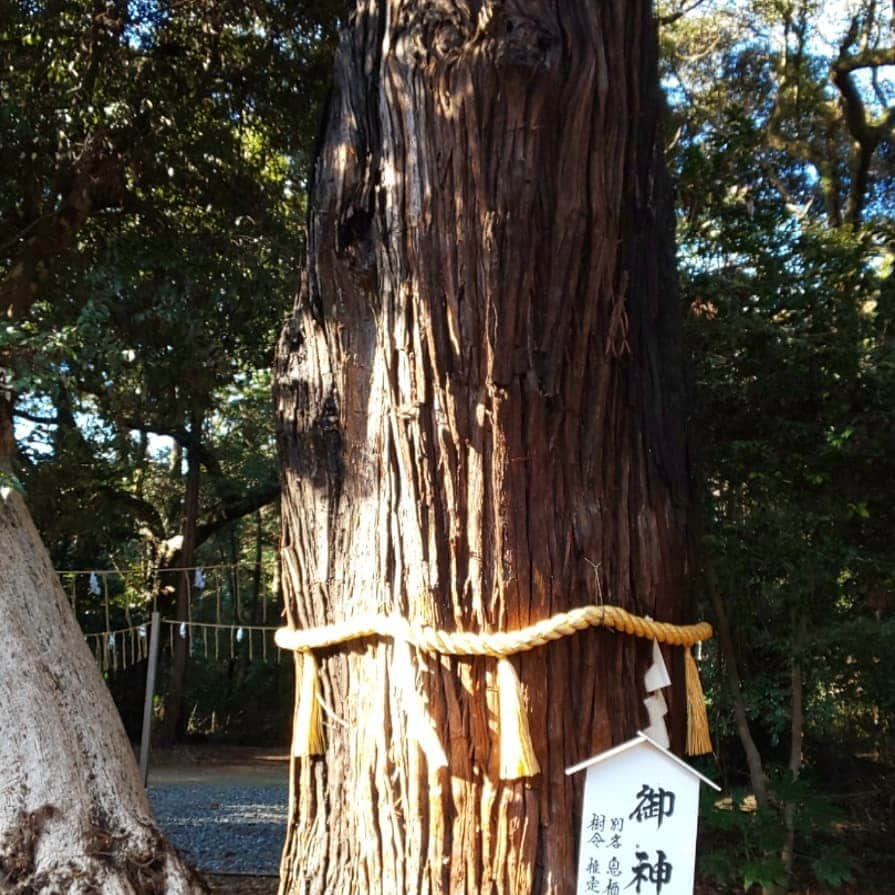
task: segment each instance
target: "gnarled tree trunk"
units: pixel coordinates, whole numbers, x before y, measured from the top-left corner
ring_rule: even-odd
[[[313,185],[307,287],[283,333],[277,360],[277,408],[284,480],[283,533],[284,589],[292,625],[313,626],[367,612],[392,612],[448,630],[494,631],[517,628],[571,607],[605,600],[663,620],[681,622],[685,595],[687,473],[682,434],[682,383],[670,200],[657,135],[656,35],[648,0],[416,0],[360,0],[338,56],[335,87]],[[542,774],[517,783],[498,780],[493,661],[421,657],[375,639],[320,654],[325,699],[339,721],[328,720],[326,756],[296,762],[293,803],[282,871],[283,893],[569,893],[574,889],[581,782],[565,777],[564,767],[632,735],[647,720],[640,700],[649,644],[603,631],[589,631],[517,657]],[[413,687],[427,703],[450,767],[432,767],[406,729]],[[679,744],[685,703],[679,686],[670,702],[673,736]]]
[[[154,820],[123,725],[20,495],[11,489],[0,490],[0,612],[5,645],[0,652],[0,814],[0,893],[135,895],[204,892],[206,888],[166,842]],[[9,474],[13,442],[9,402],[0,389],[0,471]]]

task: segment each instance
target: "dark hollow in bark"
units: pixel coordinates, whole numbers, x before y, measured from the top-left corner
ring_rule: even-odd
[[[682,374],[670,196],[659,146],[655,26],[646,0],[508,0],[504,2],[361,0],[342,44],[312,193],[308,281],[281,338],[276,365],[276,404],[283,473],[283,585],[291,624],[310,627],[367,611],[395,612],[445,629],[509,630],[601,598],[658,619],[681,622],[685,603],[687,467],[682,430]],[[649,644],[594,630],[517,657],[542,774],[525,782],[498,781],[493,662],[411,656],[383,642],[321,653],[324,697],[339,720],[328,720],[326,756],[297,763],[282,883],[284,893],[566,893],[574,890],[580,782],[564,776],[564,767],[630,736],[645,723],[642,684]],[[432,769],[407,731],[408,681],[426,701],[450,765]],[[675,742],[680,744],[686,703],[678,685],[669,705]]]

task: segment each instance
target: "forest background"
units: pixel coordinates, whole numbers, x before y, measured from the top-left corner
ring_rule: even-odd
[[[701,663],[717,753],[704,767],[724,783],[728,800],[705,807],[700,872],[717,886],[771,887],[790,877],[803,887],[882,891],[895,874],[890,853],[895,675],[885,649],[894,642],[895,566],[891,549],[895,493],[894,203],[895,197],[895,42],[891,7],[874,0],[822,4],[811,0],[693,0],[659,4],[666,151],[676,185],[679,265],[691,371],[690,436],[696,506],[694,609],[719,631]],[[309,175],[345,4],[337,2],[78,2],[0,2],[0,305],[31,312],[0,329],[0,385],[14,393],[20,462],[2,486],[22,489],[58,570],[117,569],[109,590],[113,625],[147,609],[150,591],[170,619],[183,618],[192,583],[169,569],[221,566],[215,585],[227,621],[277,624],[277,472],[270,397],[272,352],[300,276]],[[284,742],[291,705],[291,663],[249,661],[247,642],[219,662],[185,655],[177,705],[169,700],[177,665],[165,651],[167,706],[159,706],[163,737],[263,743]],[[130,734],[137,737],[145,666],[105,672]],[[105,629],[103,599],[84,575],[72,580],[84,633]]]

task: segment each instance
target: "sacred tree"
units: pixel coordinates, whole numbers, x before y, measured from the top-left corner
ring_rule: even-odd
[[[359,0],[342,42],[312,187],[306,284],[281,338],[276,365],[276,402],[284,491],[282,547],[289,627],[301,631],[376,616],[419,630],[486,635],[512,632],[577,607],[608,603],[667,623],[683,621],[687,575],[688,468],[683,433],[683,382],[670,191],[660,144],[656,27],[648,0],[509,0],[505,2]],[[642,677],[651,660],[650,641],[596,627],[496,660],[490,655],[459,656],[377,633],[296,656],[301,685],[319,680],[323,732],[296,762],[281,889],[287,893],[567,893],[574,890],[581,783],[564,775],[565,767],[628,737],[647,724]],[[500,703],[516,672],[531,743],[517,775],[502,764],[500,739],[512,725]],[[685,713],[682,654],[668,650],[675,685],[667,694],[672,743],[681,746]]]

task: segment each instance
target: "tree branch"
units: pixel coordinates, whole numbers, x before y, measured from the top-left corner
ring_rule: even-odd
[[[666,26],[674,23],[706,2],[706,0],[694,0],[688,7],[683,4],[677,9],[664,15],[660,15],[657,19],[658,24],[662,26]]]
[[[58,425],[60,421],[58,415],[53,417],[42,417],[17,408],[13,412],[13,417],[24,419],[30,422],[41,425]]]
[[[874,140],[874,130],[868,123],[865,105],[862,99],[849,69],[843,68],[837,63],[833,68],[832,79],[840,93],[845,121],[850,134],[857,142],[863,144]]]
[[[146,523],[149,530],[156,539],[161,540],[165,539],[165,531],[162,518],[158,511],[151,503],[128,492],[120,490],[109,485],[100,485],[95,489],[98,493],[124,508],[133,516],[139,520]]]
[[[280,496],[281,488],[279,482],[269,482],[261,485],[235,500],[222,502],[210,511],[204,521],[197,527],[196,538],[196,546],[202,544],[218,531],[230,523],[252,513],[276,500]]]
[[[851,56],[840,56],[835,65],[836,71],[849,72],[862,68],[872,67],[876,68],[887,65],[895,65],[895,47],[887,47],[888,48],[867,49]]]
[[[170,437],[183,447],[196,452],[197,458],[210,474],[221,477],[222,473],[219,461],[209,449],[189,431],[184,426],[175,426],[155,421],[145,422],[132,418],[122,418],[119,423],[130,430]]]
[[[46,260],[67,250],[77,233],[89,218],[99,210],[120,205],[126,190],[123,159],[118,153],[97,147],[85,151],[66,196],[58,210],[44,215],[35,222],[31,234],[24,242],[4,280],[0,284],[0,308],[8,318],[25,316],[36,296],[41,269]],[[94,138],[94,143],[98,143],[100,138]]]
[[[875,123],[870,121],[865,104],[852,75],[855,69],[876,64],[886,64],[858,60],[895,58],[895,50],[868,50],[854,56],[846,56],[847,45],[843,44],[839,58],[832,68],[831,79],[839,91],[846,127],[856,145],[851,160],[852,177],[846,214],[847,221],[854,227],[859,226],[862,218],[869,178],[869,171],[873,155],[881,141],[888,136],[895,122],[895,108],[889,109],[882,119]]]

